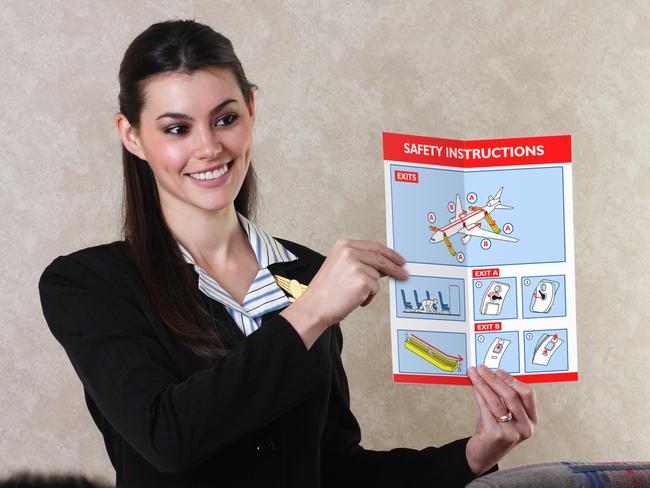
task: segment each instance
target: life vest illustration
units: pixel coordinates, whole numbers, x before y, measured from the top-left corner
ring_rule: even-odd
[[[304,293],[308,286],[300,283],[295,279],[291,279],[278,275],[273,275],[277,283],[288,295],[290,302],[294,302]]]

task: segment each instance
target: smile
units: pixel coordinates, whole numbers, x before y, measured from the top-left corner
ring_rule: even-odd
[[[233,161],[229,161],[229,162],[225,164],[219,168],[213,171],[202,172],[200,173],[192,173],[188,175],[197,180],[210,180],[215,179],[221,176],[227,172],[232,162]]]

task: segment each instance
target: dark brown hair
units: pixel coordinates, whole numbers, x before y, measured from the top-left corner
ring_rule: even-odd
[[[27,471],[22,471],[12,475],[8,478],[0,480],[0,487],[3,488],[114,488],[115,485],[99,481],[89,479],[85,476],[78,474],[48,474],[34,473]]]
[[[196,276],[184,260],[173,235],[165,222],[153,173],[147,162],[130,153],[123,144],[124,199],[123,204],[123,233],[133,259],[154,306],[168,329],[177,336],[197,355],[207,358],[223,355],[225,351],[223,342],[207,306],[198,289]],[[144,86],[149,77],[164,72],[178,71],[190,74],[196,70],[212,67],[227,68],[234,74],[249,110],[251,106],[251,91],[258,87],[249,82],[229,40],[208,26],[192,20],[175,20],[153,24],[134,39],[125,52],[119,71],[120,90],[119,97],[119,109],[133,127],[138,126],[143,103]],[[256,197],[256,174],[251,164],[234,204],[237,211],[248,217],[254,212]]]

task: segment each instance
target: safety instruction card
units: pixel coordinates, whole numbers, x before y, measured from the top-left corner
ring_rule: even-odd
[[[383,132],[387,233],[388,245],[406,258],[409,278],[404,281],[389,279],[393,377],[395,382],[420,383],[469,384],[468,367],[483,364],[493,369],[502,369],[525,382],[573,381],[578,379],[576,328],[571,145],[571,135],[464,141]]]

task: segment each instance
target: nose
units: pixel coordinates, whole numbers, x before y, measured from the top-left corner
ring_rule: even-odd
[[[443,233],[442,231],[438,231],[433,234],[432,239],[433,242],[439,242],[443,240]]]
[[[198,136],[195,151],[195,157],[198,159],[211,160],[216,159],[223,149],[219,136],[213,131],[208,129],[198,131]]]

